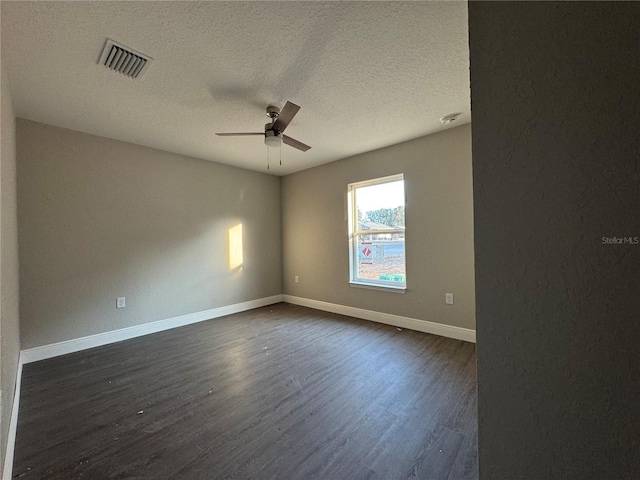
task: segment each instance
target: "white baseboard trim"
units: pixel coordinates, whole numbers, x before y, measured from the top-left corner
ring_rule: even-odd
[[[244,311],[284,301],[282,294],[273,296],[207,310],[170,318],[125,328],[42,346],[22,350],[21,355],[22,360],[25,364],[87,349],[158,332]]]
[[[16,436],[21,387],[23,360],[22,354],[19,355],[16,377],[16,380],[8,433],[6,450],[4,453],[4,465],[2,475],[2,480],[11,480]]]
[[[476,334],[475,330],[406,317],[363,309],[294,296],[288,295],[283,295],[283,301],[289,303],[316,309],[363,319],[418,331],[475,343],[476,341]]]

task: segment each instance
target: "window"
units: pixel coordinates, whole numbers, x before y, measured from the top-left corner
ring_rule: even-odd
[[[406,286],[405,255],[405,199],[403,174],[391,176],[348,185],[348,190],[350,261],[350,280],[351,284],[404,290]]]

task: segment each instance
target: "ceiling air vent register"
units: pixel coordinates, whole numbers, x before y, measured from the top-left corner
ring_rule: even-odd
[[[105,66],[110,69],[135,79],[140,78],[144,73],[153,59],[146,55],[111,40],[108,38],[98,63]]]

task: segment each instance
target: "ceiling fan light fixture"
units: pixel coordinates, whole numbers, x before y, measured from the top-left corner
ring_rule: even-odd
[[[276,135],[274,131],[268,130],[265,134],[265,144],[269,147],[281,147],[282,143],[282,135]]]

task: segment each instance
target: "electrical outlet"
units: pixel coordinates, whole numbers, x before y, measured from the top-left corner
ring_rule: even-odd
[[[118,297],[117,300],[116,304],[116,308],[125,308],[126,302],[125,303],[126,297]]]
[[[445,303],[449,305],[453,305],[454,303],[453,293],[446,293],[445,296]]]
[[[299,278],[297,274],[295,277],[295,282],[296,284],[299,283]]]

